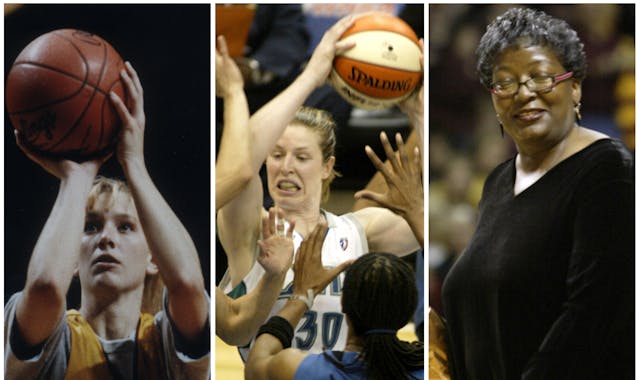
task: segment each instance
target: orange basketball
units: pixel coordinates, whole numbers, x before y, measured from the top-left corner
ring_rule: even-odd
[[[397,17],[384,13],[370,13],[357,18],[354,23],[341,37],[340,41],[354,41],[357,46],[334,58],[330,82],[341,96],[355,106],[365,109],[378,109],[390,107],[411,95],[422,78],[422,69],[420,59],[421,54],[418,37],[408,24]]]
[[[41,35],[24,48],[15,60],[6,80],[6,105],[13,127],[21,132],[26,144],[35,150],[53,156],[83,160],[112,150],[121,124],[108,96],[111,90],[125,100],[123,84],[120,79],[120,71],[125,67],[122,58],[108,42],[96,35],[84,31],[69,29],[60,29]]]

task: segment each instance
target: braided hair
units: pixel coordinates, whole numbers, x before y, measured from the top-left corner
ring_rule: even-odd
[[[356,335],[364,339],[364,347],[361,355],[367,366],[367,379],[379,380],[388,379],[411,379],[410,371],[424,368],[424,347],[422,342],[411,343],[399,340],[395,333],[388,333],[389,330],[396,331],[406,325],[411,319],[417,305],[417,291],[414,273],[408,265],[396,256],[386,253],[370,253],[361,257],[350,266],[345,276],[342,298],[342,309],[349,319]]]

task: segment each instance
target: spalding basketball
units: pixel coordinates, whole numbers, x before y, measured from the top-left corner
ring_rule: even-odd
[[[410,26],[400,19],[392,15],[384,13],[371,13],[357,18],[352,26],[341,36],[340,41],[352,41],[356,43],[355,47],[338,56],[334,59],[330,82],[339,94],[354,106],[365,109],[378,109],[390,107],[410,96],[422,78],[422,69],[420,59],[421,52],[418,38]]]
[[[26,144],[34,150],[54,156],[78,159],[83,159],[102,154],[113,148],[120,126],[120,121],[109,98],[109,92],[113,91],[124,99],[124,89],[120,79],[120,71],[125,67],[122,58],[110,44],[98,36],[87,32],[62,28],[40,36],[27,45],[14,62],[6,81],[6,105],[13,127],[19,130]]]

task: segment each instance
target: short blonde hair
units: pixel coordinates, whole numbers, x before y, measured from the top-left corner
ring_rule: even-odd
[[[87,200],[86,210],[91,210],[95,204],[100,195],[105,194],[109,195],[109,204],[111,207],[121,193],[126,194],[131,198],[131,193],[129,188],[125,182],[121,180],[99,176],[95,178]]]
[[[109,198],[109,207],[113,205],[120,194],[126,194],[133,203],[132,194],[127,184],[121,180],[99,176],[95,178],[87,200],[86,210],[88,211],[93,208],[97,200],[101,195],[106,194]],[[155,314],[162,309],[162,301],[164,285],[160,274],[154,275],[146,275],[144,282],[144,288],[141,309],[141,313]]]

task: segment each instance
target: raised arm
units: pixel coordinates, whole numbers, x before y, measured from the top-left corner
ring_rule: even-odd
[[[353,17],[344,17],[327,31],[318,45],[304,71],[291,85],[251,116],[249,122],[251,146],[250,163],[252,178],[244,188],[228,203],[218,211],[217,220],[218,236],[227,254],[229,272],[232,284],[237,284],[249,271],[254,263],[255,249],[260,229],[259,225],[263,211],[262,204],[263,200],[262,187],[259,176],[259,169],[263,163],[297,110],[315,88],[325,83],[330,73],[333,60],[336,54],[353,47],[353,43],[348,44],[336,42],[353,21]]]
[[[169,314],[180,334],[188,340],[192,341],[197,339],[205,326],[208,316],[208,304],[205,293],[204,281],[198,256],[194,244],[185,228],[161,195],[150,177],[145,164],[143,152],[143,144],[145,121],[143,106],[143,88],[133,67],[127,61],[125,70],[121,76],[129,95],[130,102],[127,107],[113,92],[111,98],[123,125],[116,152],[130,187],[143,230],[154,260],[158,267],[168,293]]]
[[[294,269],[293,298],[287,302],[277,316],[270,319],[260,330],[259,335],[248,357],[245,369],[245,377],[249,379],[270,380],[293,379],[298,366],[306,354],[294,349],[284,349],[290,347],[293,336],[293,327],[297,325],[305,311],[312,306],[314,297],[328,285],[333,279],[350,265],[351,261],[345,262],[334,268],[328,269],[323,268],[321,256],[322,246],[327,230],[326,222],[321,222],[302,243],[297,254]],[[288,329],[292,332],[290,336],[280,334]],[[282,338],[277,338],[276,334]]]
[[[60,188],[53,207],[35,246],[29,263],[26,283],[22,295],[16,307],[16,319],[21,337],[28,346],[37,346],[50,336],[66,309],[66,296],[80,253],[80,248],[85,216],[86,201],[94,179],[101,165],[107,157],[81,163],[64,160],[52,160],[36,154],[22,144],[20,137],[16,131],[17,144],[28,157],[43,167],[46,171],[60,179]]]
[[[249,128],[249,109],[244,91],[242,74],[234,61],[229,55],[226,41],[222,35],[217,40],[216,58],[216,96],[223,98],[224,102],[224,125],[216,162],[215,175],[216,194],[215,198],[216,210],[228,203],[239,191],[245,187],[254,174],[251,170],[250,160],[251,154],[251,136]]]
[[[254,157],[252,167],[256,173],[282,133],[287,125],[293,118],[296,111],[304,102],[314,89],[325,84],[330,74],[335,56],[353,47],[354,43],[337,42],[341,35],[353,24],[354,16],[348,16],[343,18],[326,31],[304,70],[291,85],[251,116],[249,123],[252,134],[256,137],[254,146],[252,146]]]
[[[295,222],[291,222],[287,231],[276,231],[276,210],[271,208],[268,217],[264,217],[262,224],[263,238],[259,243],[261,250],[258,260],[265,270],[264,274],[255,289],[248,294],[234,300],[224,294],[220,289],[216,287],[216,333],[222,340],[231,345],[242,346],[248,343],[255,335],[258,328],[267,318],[273,305],[280,294],[286,274],[291,265],[293,254],[293,242],[292,238]]]

